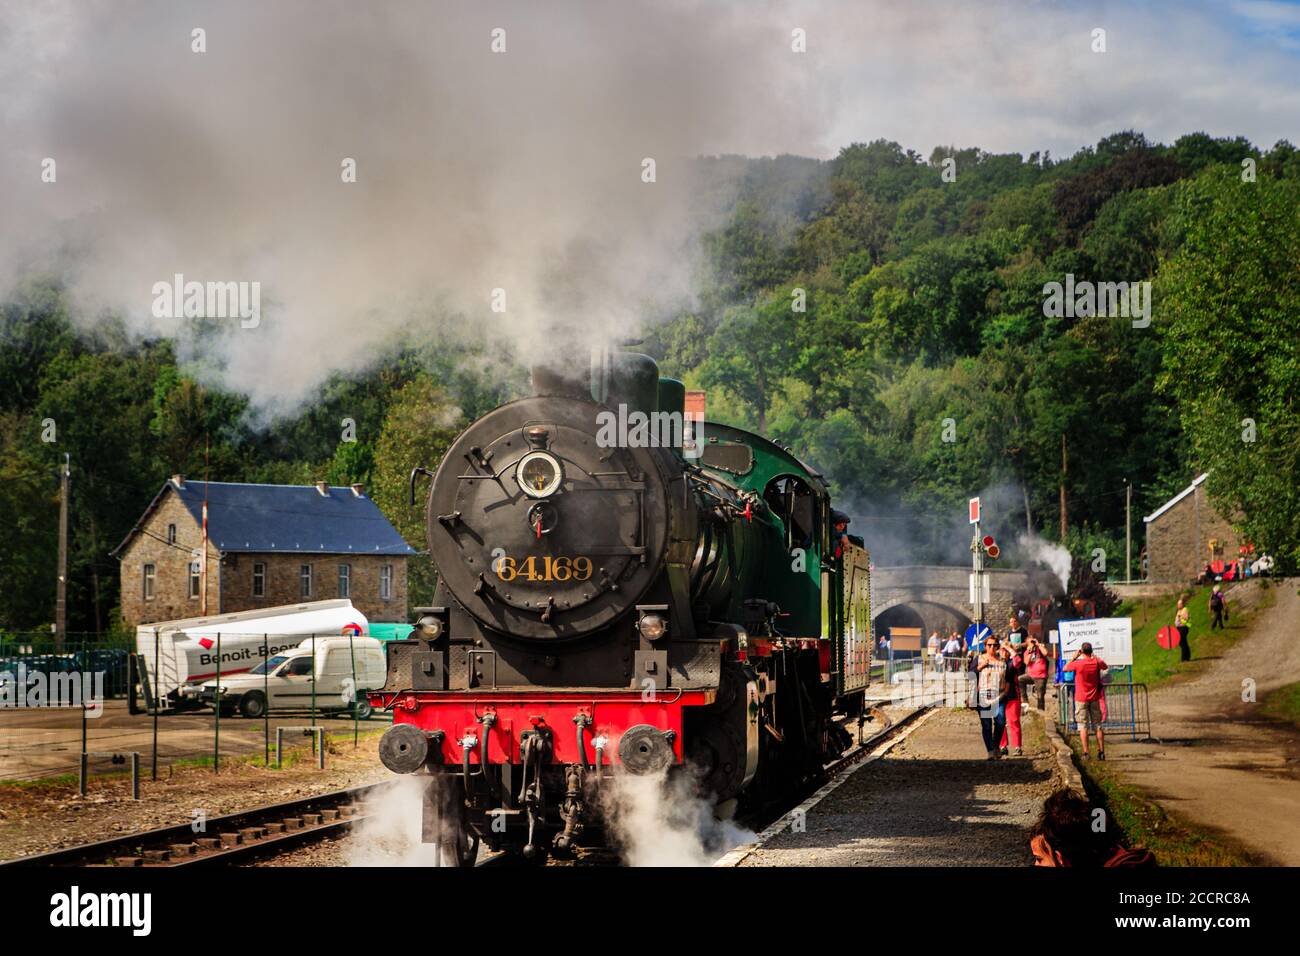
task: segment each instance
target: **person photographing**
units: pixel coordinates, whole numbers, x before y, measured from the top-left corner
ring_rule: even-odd
[[[1092,645],[1085,641],[1063,669],[1074,674],[1075,694],[1075,720],[1079,728],[1082,755],[1085,759],[1089,757],[1089,732],[1095,730],[1098,748],[1098,760],[1105,760],[1102,705],[1104,691],[1101,674],[1109,668],[1106,662],[1094,655]]]

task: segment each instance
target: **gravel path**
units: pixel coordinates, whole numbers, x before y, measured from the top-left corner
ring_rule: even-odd
[[[1300,579],[1274,581],[1275,605],[1260,614],[1250,632],[1194,679],[1156,689],[1149,698],[1155,742],[1108,741],[1108,760],[1125,781],[1137,785],[1162,804],[1206,828],[1245,845],[1263,860],[1291,866],[1300,865],[1300,732],[1259,717],[1256,703],[1242,701],[1244,680],[1255,681],[1257,701],[1272,689],[1300,680]]]
[[[742,866],[1019,866],[1033,863],[1028,848],[1028,831],[1037,820],[1044,800],[1057,786],[1051,752],[1036,714],[1025,719],[1025,757],[989,762],[986,758],[975,713],[969,710],[941,710],[882,759],[862,766],[808,814],[806,833],[784,832],[745,859]]]

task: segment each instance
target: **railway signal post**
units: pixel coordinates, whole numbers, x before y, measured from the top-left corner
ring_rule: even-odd
[[[985,555],[991,560],[996,560],[1000,555],[1000,547],[992,535],[982,535],[980,527],[981,511],[981,503],[977,496],[968,501],[968,515],[970,524],[975,528],[971,544],[973,568],[970,583],[970,598],[974,613],[975,624],[984,624],[984,606],[988,603],[987,582],[983,574]]]

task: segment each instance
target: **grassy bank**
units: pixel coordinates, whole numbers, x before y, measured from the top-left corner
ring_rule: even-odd
[[[1261,598],[1249,608],[1241,608],[1232,596],[1247,584],[1231,586],[1224,591],[1228,597],[1230,614],[1226,629],[1210,631],[1211,616],[1208,607],[1211,587],[1191,587],[1178,594],[1125,601],[1116,611],[1116,616],[1127,616],[1133,619],[1133,680],[1151,687],[1181,677],[1194,675],[1204,668],[1208,659],[1219,656],[1247,633],[1251,624],[1260,611],[1272,605],[1275,599],[1268,579],[1260,579]],[[1182,664],[1178,647],[1168,651],[1158,645],[1156,637],[1160,629],[1173,623],[1177,599],[1181,595],[1187,599],[1190,613],[1190,643],[1194,659],[1188,664]]]
[[[1125,844],[1130,847],[1144,846],[1154,854],[1160,866],[1190,867],[1256,866],[1268,863],[1233,841],[1215,834],[1162,807],[1136,787],[1123,782],[1108,763],[1080,760],[1076,741],[1072,741],[1076,765],[1080,766],[1085,787],[1091,800],[1105,806],[1111,819],[1123,831]]]
[[[1268,718],[1288,723],[1300,729],[1300,683],[1295,683],[1274,690],[1265,695],[1260,702],[1260,711]]]

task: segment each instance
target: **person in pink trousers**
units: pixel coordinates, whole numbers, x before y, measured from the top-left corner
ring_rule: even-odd
[[[1001,742],[1001,753],[1006,755],[1010,745],[1010,756],[1022,756],[1021,713],[1022,702],[1018,693],[1011,696],[1007,701],[1005,707],[1006,720],[1004,733]],[[1004,643],[1001,649],[1001,655],[1012,675],[1013,686],[1019,690],[1018,680],[1024,669],[1023,659],[1016,648]]]

